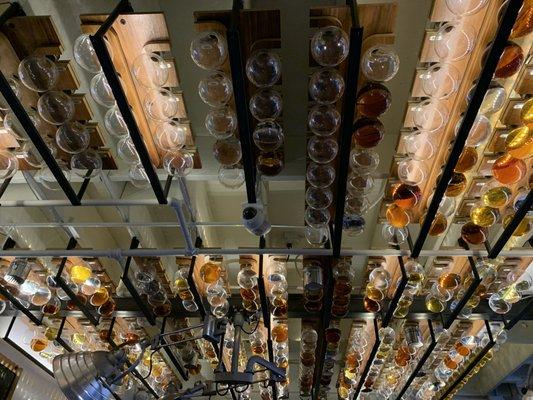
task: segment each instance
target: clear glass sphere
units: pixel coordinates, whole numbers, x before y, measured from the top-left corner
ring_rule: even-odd
[[[428,99],[414,105],[411,110],[415,127],[421,131],[431,133],[436,132],[443,128],[447,122],[449,113],[445,105],[441,102],[437,100]]]
[[[334,167],[328,164],[320,164],[312,162],[308,166],[306,174],[307,182],[312,186],[318,188],[327,188],[334,182],[336,174]]]
[[[281,94],[277,91],[269,88],[265,88],[256,92],[251,98],[249,106],[252,116],[256,119],[260,121],[274,120],[280,116],[282,109],[282,99]]]
[[[270,152],[276,150],[283,144],[284,136],[282,129],[280,125],[273,121],[265,121],[258,123],[253,133],[253,139],[256,146],[261,150],[266,152]]]
[[[205,121],[205,125],[207,129],[211,135],[218,139],[226,139],[234,135],[237,125],[237,118],[235,113],[232,109],[228,107],[223,107],[225,108],[215,109],[209,112],[206,116]]]
[[[117,153],[118,157],[127,163],[131,164],[139,162],[139,156],[136,149],[132,139],[129,135],[121,139],[117,144]]]
[[[432,98],[441,99],[447,98],[456,92],[462,77],[458,69],[453,64],[447,63],[436,63],[420,74],[420,78],[422,82],[422,89],[426,95]]]
[[[28,138],[26,132],[13,112],[11,111],[5,114],[3,122],[3,127],[18,141],[23,142],[28,141]],[[33,123],[39,132],[43,127],[43,122],[39,115],[32,109],[25,110]]]
[[[392,46],[388,45],[377,45],[368,49],[364,54],[361,61],[361,68],[364,76],[370,81],[383,82],[391,80],[397,73],[399,69],[400,63],[399,57]]]
[[[155,133],[155,143],[157,147],[161,150],[165,151],[169,151],[182,148],[185,146],[187,137],[186,133],[186,129],[185,125],[173,120],[160,123],[156,128]]]
[[[225,106],[230,100],[233,93],[232,83],[226,74],[219,72],[215,72],[202,79],[199,83],[198,88],[198,93],[203,102],[212,107],[217,108]]]
[[[369,175],[360,175],[353,172],[350,172],[347,179],[346,188],[349,194],[353,196],[358,195],[366,195],[371,191],[374,186],[374,179]]]
[[[330,220],[330,213],[328,209],[319,209],[307,207],[305,211],[304,219],[306,224],[312,227],[319,228],[323,226],[328,224]]]
[[[164,156],[163,161],[163,165],[165,169],[169,175],[183,177],[189,174],[192,170],[194,166],[194,158],[192,154],[188,152],[175,150],[169,152]]]
[[[435,155],[437,146],[434,137],[425,132],[416,132],[411,134],[403,136],[406,153],[413,159],[419,161],[425,161],[431,159]]]
[[[268,50],[263,49],[257,51],[249,57],[246,63],[246,75],[251,83],[258,87],[267,87],[275,85],[281,77],[281,60],[278,54]]]
[[[4,180],[13,177],[19,168],[19,162],[16,156],[9,151],[8,150],[0,149],[0,180]]]
[[[478,114],[472,125],[466,141],[466,145],[476,147],[486,141],[492,132],[492,128],[490,120],[488,117],[482,114]],[[458,122],[455,129],[456,136],[460,128],[462,121],[462,117]]]
[[[31,166],[35,168],[41,168],[45,164],[44,161],[35,147],[31,142],[27,141],[23,142],[21,147],[18,151],[17,158],[23,159],[27,163]]]
[[[90,142],[90,135],[85,126],[77,122],[69,122],[59,127],[56,132],[55,139],[57,146],[63,151],[70,154],[76,154],[88,149]]]
[[[308,206],[312,208],[321,209],[328,208],[332,203],[333,199],[333,195],[332,191],[328,188],[317,188],[310,186],[306,191],[305,199]]]
[[[120,138],[124,136],[129,135],[129,131],[125,122],[117,106],[114,106],[107,111],[104,118],[104,125],[107,131],[113,136]]]
[[[434,50],[438,57],[443,61],[454,62],[466,57],[473,50],[476,38],[476,31],[470,24],[457,21],[454,21],[443,24],[433,38]]]
[[[132,64],[131,71],[137,83],[147,88],[158,88],[163,87],[168,80],[171,69],[173,68],[172,63],[165,60],[157,54],[152,52],[153,53],[142,53],[136,57]]]
[[[229,189],[237,189],[241,187],[245,182],[245,178],[244,171],[242,167],[238,165],[234,165],[228,166],[222,165],[219,167],[218,176],[219,182],[225,187]]]
[[[426,165],[423,162],[409,158],[406,158],[398,163],[398,170],[397,168],[398,179],[402,182],[409,185],[420,185],[426,178],[428,173]]]
[[[140,162],[130,166],[129,173],[130,181],[133,186],[139,189],[145,189],[150,186],[150,182],[147,174],[144,168]]]
[[[311,42],[311,53],[315,61],[322,66],[331,67],[338,65],[347,58],[349,50],[349,39],[347,34],[341,29],[335,26],[330,26],[319,29],[313,36]]]
[[[361,215],[357,214],[349,214],[345,213],[343,217],[343,229],[347,235],[347,236],[351,237],[359,235],[363,233],[366,223],[365,219]]]
[[[329,138],[325,138],[314,136],[310,139],[309,139],[307,148],[309,157],[315,162],[321,164],[326,164],[334,160],[337,154],[338,150],[338,144],[335,139]]]
[[[71,97],[65,93],[60,91],[48,91],[40,97],[37,103],[37,107],[39,114],[43,120],[53,125],[61,125],[69,121],[74,117],[75,109],[75,105]]]
[[[476,14],[487,5],[488,0],[446,0],[446,6],[451,12],[459,17],[464,17],[470,15]]]
[[[369,205],[368,199],[361,193],[354,194],[348,193],[345,198],[345,212],[348,214],[357,214],[361,215],[365,213],[368,209]]]
[[[309,111],[308,118],[308,125],[311,132],[318,136],[329,136],[336,132],[340,125],[341,119],[340,113],[333,107],[329,105],[316,105]]]
[[[352,171],[360,175],[370,174],[376,171],[380,161],[379,154],[375,151],[371,149],[363,149],[355,148],[350,152],[350,156],[349,160]]]
[[[146,113],[149,118],[156,121],[167,121],[178,115],[180,99],[173,93],[166,89],[160,88],[158,89],[153,89],[148,92],[144,98],[143,105]]]
[[[13,78],[7,78],[8,82],[11,89],[15,95],[20,101],[20,86],[18,82],[18,81]],[[9,111],[10,107],[6,100],[4,96],[0,93],[0,110],[3,111]]]
[[[247,266],[240,269],[237,275],[237,282],[240,287],[244,289],[252,289],[257,286],[258,280],[258,276],[251,266]]]
[[[405,243],[408,235],[406,228],[396,228],[387,223],[384,223],[382,229],[382,236],[387,243],[394,245],[399,245]]]
[[[37,172],[34,177],[36,181],[46,188],[46,189],[55,191],[62,190],[60,185],[57,182],[55,177],[51,171],[46,165],[39,170]],[[61,170],[67,181],[70,181],[71,177],[71,172],[64,163],[58,163]]]
[[[323,104],[332,104],[340,100],[344,92],[345,86],[344,80],[340,73],[335,69],[325,69],[327,68],[316,71],[311,77],[309,83],[309,93],[312,99],[318,103]]]
[[[75,40],[73,48],[73,52],[74,58],[77,64],[85,70],[89,72],[94,74],[98,74],[101,70],[101,66],[96,53],[93,47],[88,34],[82,34]]]
[[[231,138],[223,140],[219,140],[214,144],[213,149],[213,155],[218,162],[222,165],[228,165],[226,166],[237,164],[241,160],[242,156],[242,152],[241,145],[239,140],[235,138]]]
[[[489,116],[501,110],[504,106],[506,102],[507,96],[506,89],[496,81],[492,81],[486,93],[482,103],[478,112],[478,115],[482,114],[486,116]],[[477,80],[467,94],[467,102],[470,103],[477,83]]]
[[[223,65],[227,57],[227,47],[225,38],[217,32],[213,31],[205,31],[207,32],[202,32],[191,42],[190,49],[190,54],[193,61],[201,68],[208,70],[217,70]]]
[[[505,301],[498,293],[494,293],[489,297],[488,302],[489,306],[495,313],[500,314],[504,314],[508,313],[511,309],[513,305]]]
[[[219,306],[213,307],[212,311],[213,315],[217,318],[222,318],[227,315],[228,312],[230,307],[228,301],[226,301]]]
[[[88,149],[83,152],[73,155],[70,163],[72,172],[80,177],[85,178],[93,178],[99,175],[102,169],[103,162],[101,157],[96,151],[91,149]]]
[[[25,86],[31,90],[38,92],[44,92],[54,88],[59,78],[59,71],[54,61],[44,56],[31,55],[25,58],[19,63],[18,70],[18,77]]]
[[[90,86],[90,93],[95,102],[104,107],[109,108],[113,107],[115,104],[115,99],[111,87],[108,82],[103,72],[100,72],[91,79]]]
[[[198,307],[196,303],[194,301],[190,300],[183,300],[182,303],[183,306],[186,311],[190,312],[194,312],[198,311]]]

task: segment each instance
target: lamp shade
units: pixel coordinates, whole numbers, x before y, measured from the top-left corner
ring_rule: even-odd
[[[55,378],[64,394],[70,400],[105,400],[114,398],[111,390],[115,390],[117,382],[109,387],[102,382],[107,378],[111,378],[121,374],[124,361],[124,352],[117,352],[113,353],[104,351],[91,352],[69,353],[56,356],[53,361],[53,369]]]

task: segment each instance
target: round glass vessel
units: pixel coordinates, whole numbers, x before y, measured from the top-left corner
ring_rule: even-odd
[[[463,173],[468,171],[472,169],[476,164],[478,160],[478,156],[477,151],[475,147],[467,146],[463,150],[456,165],[455,170],[457,172]]]
[[[383,114],[390,108],[392,101],[392,97],[388,88],[381,84],[377,83],[369,83],[360,89],[357,95],[356,103],[358,112],[364,116],[368,117],[375,118]]]
[[[395,204],[391,204],[387,207],[386,214],[386,218],[390,225],[396,228],[402,228],[409,224],[410,220],[409,213],[404,209]]]
[[[505,185],[511,185],[516,183],[522,179],[527,172],[527,168],[525,163],[523,160],[515,158],[509,154],[505,154],[497,159],[494,163],[492,167],[493,177],[499,182]]]
[[[383,138],[385,133],[385,129],[383,125],[378,119],[366,118],[364,117],[357,120],[354,124],[354,129],[353,138],[356,143],[360,146],[364,148],[371,148],[377,146],[381,142]]]
[[[532,32],[533,32],[533,0],[525,0],[523,3],[513,27],[510,37],[512,39],[520,38],[525,36]]]
[[[525,159],[533,156],[533,130],[526,126],[522,126],[524,127],[517,128],[511,131],[506,138],[505,143],[505,148],[508,153],[513,157],[519,159]]]
[[[461,227],[461,236],[467,243],[475,245],[479,245],[485,242],[487,235],[486,229],[472,222],[468,222]]]
[[[498,216],[497,210],[487,206],[482,205],[472,208],[470,212],[470,218],[473,223],[482,227],[489,227],[495,224],[497,220]]]
[[[497,78],[507,78],[512,76],[518,72],[524,61],[524,56],[522,48],[517,44],[510,41],[505,47],[498,63],[496,69],[494,76]]]
[[[533,128],[533,98],[531,98],[525,102],[522,107],[520,116],[522,123],[530,128],[530,129]]]
[[[392,196],[394,204],[404,209],[410,209],[415,207],[419,202],[422,196],[421,190],[418,186],[414,185],[409,185],[402,183],[394,188],[393,191]]]
[[[454,172],[449,182],[446,190],[445,195],[449,197],[455,197],[460,195],[465,190],[467,185],[467,181],[466,176],[462,173],[458,172]]]

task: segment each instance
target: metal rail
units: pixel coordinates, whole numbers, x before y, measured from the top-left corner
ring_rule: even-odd
[[[379,337],[379,332],[376,318],[372,321],[374,325],[375,341],[368,359],[365,365],[365,367],[360,377],[359,376],[359,381],[356,389],[352,398],[355,400],[357,400],[370,369],[371,364],[374,359],[380,345],[381,341]]]

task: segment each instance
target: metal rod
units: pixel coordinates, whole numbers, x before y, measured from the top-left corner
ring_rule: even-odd
[[[173,176],[169,174],[167,177],[165,184],[164,191],[165,198],[166,197],[168,197],[168,193],[169,194],[173,179]]]
[[[130,136],[137,152],[140,160],[157,199],[160,204],[166,204],[167,202],[165,194],[158,177],[145,144],[141,133],[131,109],[129,103],[111,59],[110,55],[104,40],[104,36],[119,15],[127,10],[128,13],[134,11],[128,1],[121,1],[117,7],[113,11],[95,35],[90,36],[91,42],[99,60],[103,71],[108,83],[112,90],[118,108],[128,128]]]
[[[478,113],[479,109],[493,77],[497,65],[515,21],[523,0],[510,0],[504,13],[502,20],[492,44],[472,96],[458,131],[451,151],[449,157],[438,182],[430,204],[428,208],[418,236],[413,246],[412,257],[417,258],[420,254],[439,206],[460,156],[472,126]]]
[[[160,340],[162,345],[161,346],[167,355],[173,365],[184,380],[187,381],[189,377],[188,375],[188,371],[185,370],[178,359],[172,351],[168,346],[173,345],[168,343],[167,342],[164,333],[166,326],[167,317],[164,317],[160,332],[161,333]]]
[[[65,325],[66,319],[66,317],[63,317],[55,339],[63,348],[69,352],[73,352],[74,351],[65,341],[62,337],[62,333]]]
[[[356,390],[354,393],[353,399],[357,400],[358,397],[370,369],[371,364],[374,359],[378,349],[381,342],[379,336],[379,332],[376,319],[373,320],[374,325],[375,341],[368,359],[365,365],[363,372],[360,377]]]
[[[130,269],[133,256],[127,256],[125,264],[123,274],[121,279],[128,290],[130,294],[141,311],[149,323],[153,326],[156,324],[156,318],[141,297],[134,285],[130,279],[128,274]],[[140,242],[136,237],[132,237],[130,245],[130,249],[135,249],[139,246]]]
[[[5,179],[0,187],[0,198],[1,198],[7,189],[12,180],[12,177]]]
[[[251,127],[248,106],[242,48],[240,37],[240,11],[242,7],[242,1],[233,0],[232,22],[230,27],[227,31],[227,42],[233,87],[233,89],[239,134],[239,138],[242,149],[242,159],[245,178],[247,197],[248,203],[256,203],[256,195],[255,188],[256,174],[253,149],[251,134]]]
[[[527,196],[522,203],[511,220],[489,252],[489,258],[493,259],[497,257],[512,235],[524,218],[533,205],[533,190],[530,190]]]
[[[194,245],[190,232],[188,228],[189,225],[184,214],[182,206],[182,202],[174,198],[170,200],[169,204],[176,214],[180,225],[180,229],[182,233],[188,250],[190,254],[194,254],[196,252],[196,248]]]
[[[402,276],[399,284],[389,305],[386,313],[382,321],[382,327],[387,327],[391,321],[393,317],[394,312],[408,282],[408,275],[407,275],[402,257],[398,257],[400,267]]]
[[[354,19],[350,32],[350,40],[345,81],[346,85],[342,110],[342,117],[340,129],[340,136],[337,179],[335,212],[334,221],[334,228],[332,240],[334,257],[339,257],[342,243],[343,221],[348,173],[349,167],[349,157],[351,148],[356,101],[359,70],[363,33],[363,28],[357,27]],[[355,19],[355,13],[353,17]]]
[[[522,320],[526,313],[532,309],[533,309],[533,298],[530,298],[526,303],[524,307],[521,310],[521,311],[508,321],[504,321],[505,328],[508,330],[512,329],[518,322]]]
[[[416,377],[433,351],[437,344],[434,332],[433,323],[428,319],[428,324],[430,331],[431,338],[431,342],[426,350],[422,356],[419,360],[416,366],[405,383],[402,389],[396,398],[396,400],[400,400]]]
[[[477,365],[494,346],[495,342],[493,339],[489,323],[485,320],[485,325],[487,329],[487,332],[489,336],[489,342],[468,366],[457,378],[453,383],[444,393],[440,398],[440,400],[444,400],[463,380]]]
[[[194,300],[197,305],[201,318],[204,319],[206,315],[206,311],[203,302],[202,298],[198,291],[194,277],[194,269],[196,264],[197,256],[192,256],[191,261],[187,278],[188,285],[190,290],[193,295]],[[196,247],[200,247],[202,243],[201,239],[198,237],[195,242]]]
[[[86,191],[91,180],[91,177],[90,177],[93,171],[91,168],[90,170],[88,170],[85,176],[81,186],[77,194],[78,199],[81,201]]]

